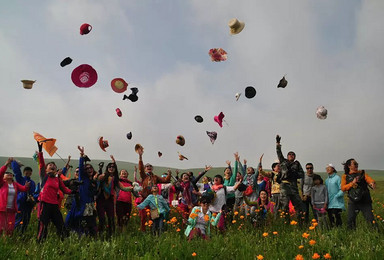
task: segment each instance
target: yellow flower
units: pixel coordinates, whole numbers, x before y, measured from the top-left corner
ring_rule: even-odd
[[[265,231],[262,235],[264,236],[262,237],[267,237],[268,235],[267,231],[266,233]]]
[[[292,220],[290,223],[290,225],[296,225],[298,223],[296,221]]]
[[[312,259],[319,259],[320,257],[321,256],[317,253],[314,253],[312,257]]]
[[[311,235],[308,233],[303,233],[302,236],[302,237],[306,239]]]
[[[315,245],[316,243],[316,241],[314,240],[310,240],[309,243],[311,246]]]
[[[235,224],[236,222],[236,220],[234,220],[233,219],[232,224]]]
[[[331,259],[332,258],[330,254],[328,253],[326,253],[323,257],[326,259]]]
[[[237,212],[236,210],[234,213],[235,216],[239,214],[238,210]]]
[[[194,257],[197,255],[194,251],[192,254],[193,258]]]
[[[305,247],[302,245],[301,245],[297,248],[302,249]]]
[[[137,213],[133,213],[133,216],[137,216]]]
[[[258,255],[257,258],[257,260],[263,260],[265,258],[261,255]]]
[[[300,254],[298,254],[295,258],[295,260],[304,260],[303,256]]]
[[[278,235],[278,233],[279,232],[275,231],[274,230],[273,235]]]

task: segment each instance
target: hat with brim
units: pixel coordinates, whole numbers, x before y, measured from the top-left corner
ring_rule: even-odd
[[[111,83],[112,90],[117,93],[122,93],[126,91],[127,89],[128,84],[124,79],[120,78],[116,78],[112,80]]]
[[[99,137],[99,138],[98,142],[101,149],[105,152],[106,152],[105,147],[106,149],[109,145],[107,140],[103,140],[103,137]]]
[[[229,28],[230,26],[230,34],[234,35],[239,33],[244,29],[245,25],[245,23],[235,18],[232,18],[228,23]]]
[[[222,126],[223,119],[225,115],[224,116],[223,112],[220,112],[219,115],[215,116],[214,117],[214,121],[218,123],[221,128]]]
[[[128,132],[126,136],[127,138],[129,141],[132,137],[132,132],[129,132],[129,134]]]
[[[194,119],[197,121],[195,122],[202,123],[203,122],[203,118],[199,115],[196,115]]]
[[[254,97],[255,97],[256,93],[256,89],[253,87],[251,86],[249,86],[245,88],[245,96],[249,99],[250,99]]]
[[[144,149],[141,144],[136,144],[134,150],[135,148],[135,151],[137,154],[139,149]]]
[[[333,164],[327,164],[326,168],[329,167],[333,168],[334,172],[337,173],[337,172]]]
[[[31,89],[33,85],[36,81],[30,80],[21,80],[22,84],[23,82],[23,87],[26,89]]]
[[[77,87],[82,88],[88,88],[92,86],[97,82],[98,76],[96,70],[91,66],[87,64],[82,64],[73,70],[72,73],[71,78],[73,82]]]
[[[183,136],[179,135],[178,137],[177,135],[176,142],[177,144],[181,146],[184,146],[185,144],[185,138]]]
[[[327,118],[327,112],[328,112],[326,108],[323,106],[319,106],[317,109],[316,114],[318,119],[322,119],[323,120]]]
[[[285,78],[285,76],[282,76],[284,77],[280,80],[278,85],[277,88],[285,88],[286,87],[288,82]]]

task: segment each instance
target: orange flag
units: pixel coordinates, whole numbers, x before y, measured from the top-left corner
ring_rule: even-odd
[[[56,139],[52,138],[46,139],[48,138],[46,138],[40,134],[36,132],[34,132],[34,139],[39,142],[42,143],[43,143],[43,147],[50,156],[52,157],[55,152],[56,152],[58,148],[55,145]]]

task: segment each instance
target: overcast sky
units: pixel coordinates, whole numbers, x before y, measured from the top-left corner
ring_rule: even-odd
[[[316,170],[323,171],[327,163],[333,163],[340,171],[342,162],[352,157],[360,163],[360,168],[373,169],[384,169],[383,101],[384,87],[384,0],[264,1],[202,0],[191,1],[45,0],[29,2],[15,0],[0,2],[0,116],[1,156],[32,156],[36,148],[33,131],[57,139],[58,154],[63,157],[70,155],[78,157],[77,145],[85,146],[85,151],[91,159],[108,159],[112,153],[117,160],[137,162],[138,157],[134,150],[135,143],[140,143],[144,148],[144,161],[157,165],[179,168],[202,167],[207,164],[224,167],[226,159],[233,160],[233,153],[238,151],[242,159],[247,159],[250,165],[256,165],[260,154],[265,153],[264,164],[267,169],[276,158],[275,145],[275,134],[281,134],[283,154],[293,149],[302,164],[313,162]],[[71,71],[80,64],[91,64],[98,72],[98,82],[92,88],[78,88],[71,81]],[[139,100],[135,103],[122,99],[123,95],[112,91],[110,81],[117,77],[125,78],[130,87],[138,87]],[[229,35],[228,22],[233,17],[245,22],[245,29],[239,35]],[[212,62],[208,54],[209,49],[220,47],[227,51],[228,59],[223,62]],[[323,120],[316,119],[316,108],[322,105],[328,109],[328,118]],[[90,23],[94,28],[88,35],[79,35],[79,26],[84,23]],[[244,88],[253,85],[257,91],[256,98],[245,99]],[[22,87],[21,79],[38,80],[30,91]],[[110,145],[104,153],[96,142],[101,135]],[[221,129],[212,118],[222,112],[226,121]],[[205,131],[214,131],[218,133],[217,141],[212,145]],[[285,89],[277,88],[278,81],[286,74],[288,85]],[[184,135],[186,142],[183,148],[175,143],[176,135]],[[62,68],[59,64],[67,55],[73,59],[72,64]],[[190,160],[178,161],[177,151],[186,156]],[[194,120],[195,115],[201,115],[205,121],[200,124]],[[115,108],[121,108],[122,118],[116,115]],[[131,131],[134,137],[129,141],[125,135]],[[238,91],[243,93],[237,102],[235,95]],[[157,154],[158,150],[164,154],[160,159]]]

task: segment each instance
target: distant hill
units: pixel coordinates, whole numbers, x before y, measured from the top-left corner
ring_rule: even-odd
[[[33,170],[32,180],[38,180],[38,167],[37,162],[32,159],[34,158],[18,157],[13,157],[17,160],[21,162],[25,166],[30,166]],[[118,170],[125,169],[129,172],[129,179],[133,180],[134,167],[137,163],[117,161]],[[384,170],[368,170],[367,168],[366,172],[374,179],[378,181],[384,181]],[[222,175],[224,171],[225,167],[215,167],[210,170],[206,175],[212,177],[218,174]],[[59,168],[64,167],[65,163],[62,159],[55,159],[45,158],[46,163],[53,161]],[[196,177],[204,168],[195,168],[191,169],[179,169],[180,174],[184,172],[192,171]],[[155,174],[160,175],[167,171],[168,167],[158,166],[154,166],[154,170]],[[110,161],[100,160],[93,160],[90,162],[97,171],[98,168],[98,164],[103,161],[105,162],[105,166]],[[75,168],[78,167],[79,162],[78,158],[70,161],[70,165],[74,168],[70,170],[73,174]],[[0,157],[0,165],[3,165],[7,159],[7,157]],[[321,175],[325,179],[327,175],[325,172],[315,172]],[[176,168],[170,168],[175,176]],[[342,172],[337,173],[342,176],[343,172]]]

